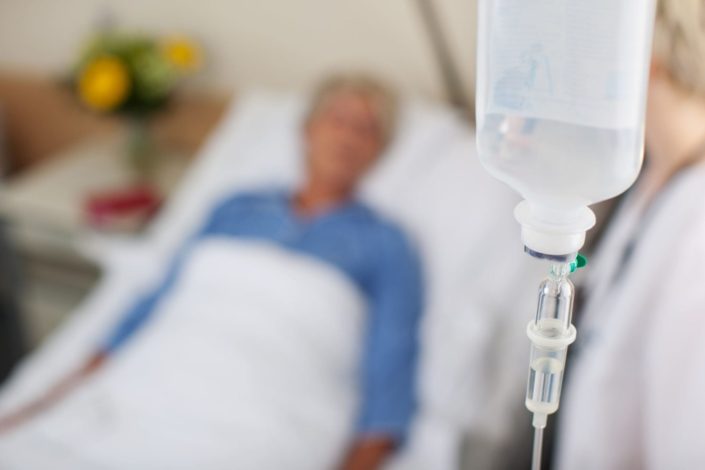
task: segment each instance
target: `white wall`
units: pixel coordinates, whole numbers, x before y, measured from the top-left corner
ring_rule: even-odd
[[[401,87],[404,91],[434,97],[443,96],[442,84],[413,0],[85,0],[0,0],[0,67],[55,73],[66,69],[86,35],[104,11],[112,11],[120,24],[158,33],[185,32],[198,37],[208,49],[211,64],[199,80],[206,85],[230,90],[262,85],[289,88],[306,87],[326,71],[342,68],[368,69],[376,72]],[[465,83],[470,91],[473,82],[475,0],[435,0],[441,14]]]

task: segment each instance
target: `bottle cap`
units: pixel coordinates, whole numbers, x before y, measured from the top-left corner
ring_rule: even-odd
[[[586,232],[595,225],[596,219],[594,213],[586,206],[570,211],[545,210],[538,206],[533,206],[527,201],[523,201],[515,208],[515,217],[522,226],[522,240],[529,252],[548,257],[567,257],[577,253],[584,244]]]

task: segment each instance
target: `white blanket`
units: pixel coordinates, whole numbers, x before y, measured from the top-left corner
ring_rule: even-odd
[[[342,454],[353,427],[356,407],[357,368],[364,303],[356,287],[338,271],[316,260],[262,243],[215,238],[201,242],[188,257],[180,278],[155,311],[155,316],[103,369],[57,407],[0,439],[0,469],[137,469],[330,469]],[[4,403],[30,398],[17,385],[7,391]]]

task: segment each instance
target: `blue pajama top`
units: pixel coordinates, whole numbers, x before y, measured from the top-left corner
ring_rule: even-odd
[[[362,435],[389,435],[403,441],[415,409],[415,382],[418,351],[417,335],[423,300],[421,267],[417,256],[401,231],[359,202],[350,202],[321,215],[306,219],[294,212],[290,195],[284,192],[265,191],[253,193],[238,194],[226,199],[216,207],[201,230],[193,237],[176,258],[161,284],[133,306],[109,335],[103,349],[109,354],[114,352],[140,329],[150,316],[161,299],[168,294],[180,274],[180,268],[194,243],[210,236],[247,238],[271,242],[296,252],[309,255],[337,267],[355,283],[367,299],[368,310],[365,341],[361,366],[361,408],[358,415],[357,432]]]

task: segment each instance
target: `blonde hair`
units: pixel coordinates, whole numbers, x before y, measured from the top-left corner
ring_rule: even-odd
[[[705,0],[659,0],[658,2],[654,35],[654,56],[661,61],[677,84],[687,91],[705,96]]]
[[[374,104],[375,112],[380,125],[383,141],[387,145],[393,137],[395,131],[398,111],[398,103],[396,93],[387,84],[373,77],[363,74],[338,74],[330,77],[322,81],[314,90],[306,120],[307,122],[315,116],[320,111],[327,100],[334,95],[347,92],[362,96]]]

